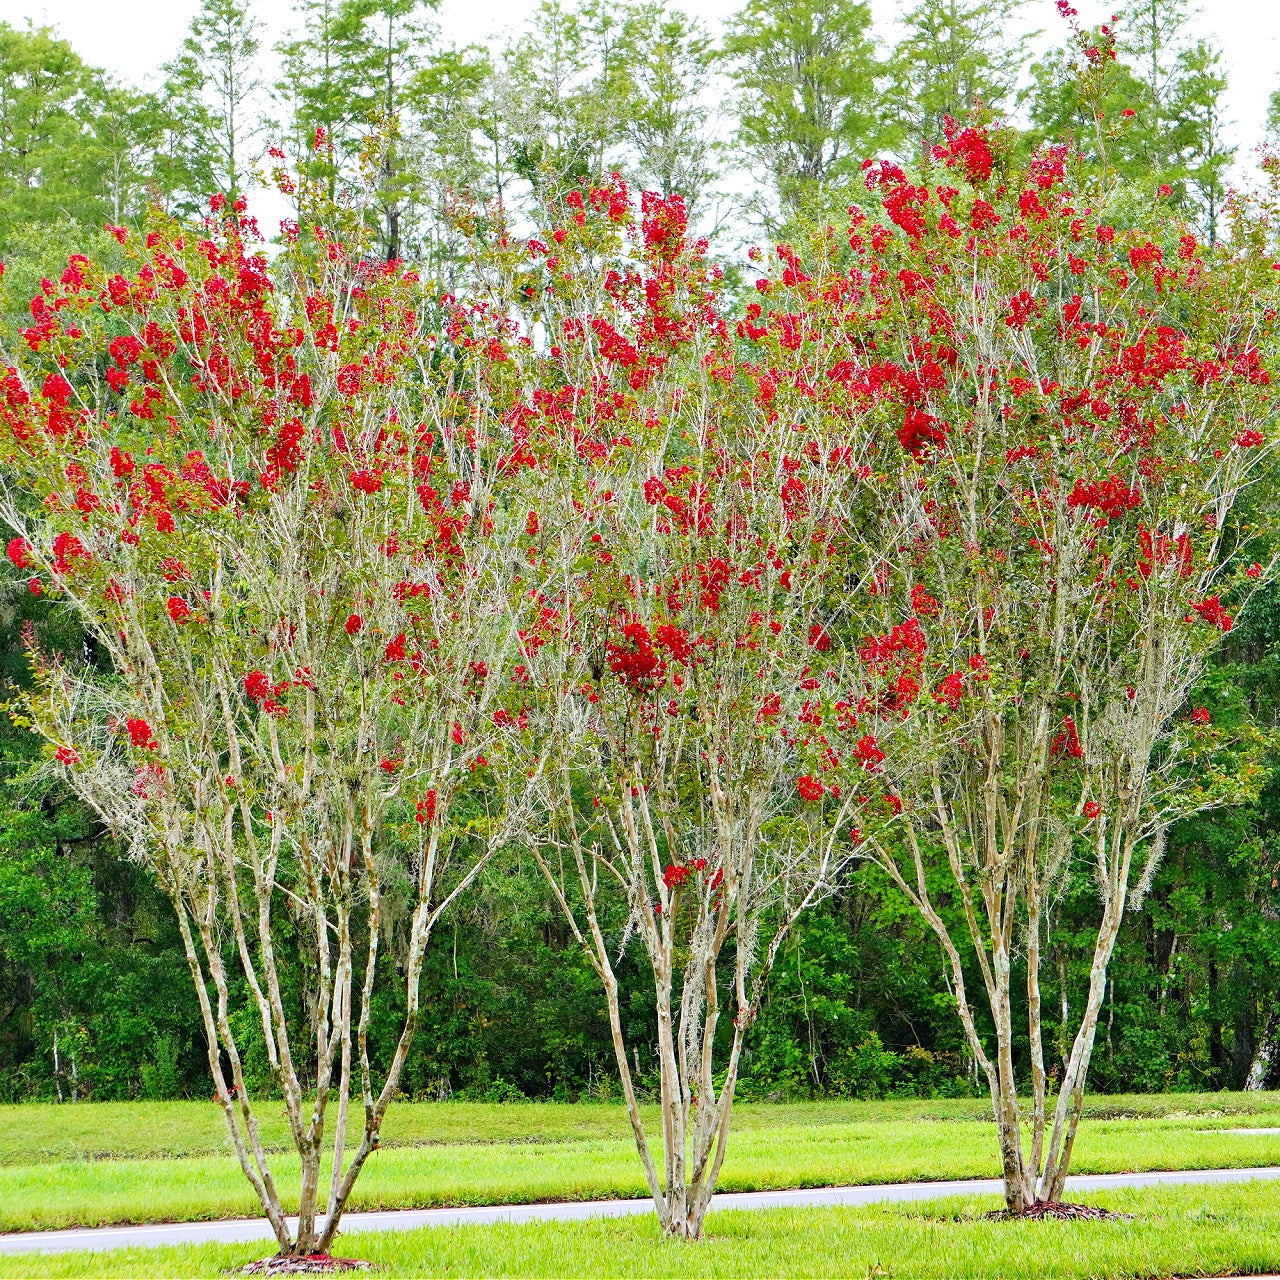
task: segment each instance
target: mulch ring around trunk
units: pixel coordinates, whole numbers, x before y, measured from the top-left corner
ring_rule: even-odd
[[[355,1271],[384,1270],[383,1265],[356,1259],[332,1256],[328,1254],[310,1254],[306,1255],[278,1255],[253,1262],[227,1273],[243,1275],[276,1276],[329,1273]]]
[[[986,1213],[980,1216],[987,1220],[1005,1221],[1054,1219],[1059,1220],[1132,1221],[1135,1215],[1113,1212],[1095,1206],[1065,1202],[1051,1202],[1039,1201],[1025,1209],[1021,1214],[1015,1214],[1006,1209]]]

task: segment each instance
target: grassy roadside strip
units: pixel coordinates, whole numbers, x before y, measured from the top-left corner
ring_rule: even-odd
[[[230,1154],[230,1147],[221,1111],[209,1101],[0,1105],[0,1166],[95,1159],[164,1159]],[[603,1103],[525,1103],[405,1102],[392,1105],[382,1132],[384,1147],[497,1142],[562,1142],[629,1138],[629,1126],[622,1105]],[[788,1103],[735,1103],[734,1133],[766,1129],[878,1122],[963,1121],[990,1124],[990,1106],[986,1098],[840,1100]],[[1280,1126],[1280,1092],[1092,1096],[1086,1098],[1086,1116],[1092,1119],[1203,1118],[1207,1126],[1243,1123]],[[258,1105],[260,1129],[269,1150],[287,1150],[291,1145],[282,1112],[267,1101]]]
[[[638,1159],[629,1140],[595,1140],[575,1142],[441,1145],[383,1150],[367,1165],[350,1204],[351,1210],[601,1199],[645,1195]],[[996,1146],[991,1127],[971,1120],[940,1124],[900,1121],[791,1125],[743,1129],[733,1134],[719,1189],[732,1191],[997,1176]],[[181,1160],[85,1161],[0,1168],[0,1231],[255,1216],[260,1212],[236,1164],[225,1156]],[[1280,1165],[1280,1134],[1250,1136],[1207,1132],[1203,1117],[1085,1121],[1076,1146],[1073,1171],[1083,1173]],[[296,1159],[282,1155],[274,1163],[279,1184],[288,1188],[296,1178]]]
[[[1119,1190],[1081,1198],[1134,1216],[1131,1222],[990,1222],[974,1216],[995,1206],[996,1201],[971,1199],[861,1208],[784,1209],[712,1213],[706,1239],[698,1244],[663,1243],[651,1218],[427,1229],[403,1233],[371,1233],[341,1237],[335,1253],[382,1263],[385,1276],[558,1276],[735,1277],[745,1275],[800,1277],[859,1276],[958,1280],[999,1275],[1004,1280],[1071,1280],[1264,1273],[1280,1268],[1280,1190],[1273,1184]],[[121,1250],[116,1253],[0,1256],[0,1280],[9,1277],[214,1277],[267,1252],[262,1244]]]

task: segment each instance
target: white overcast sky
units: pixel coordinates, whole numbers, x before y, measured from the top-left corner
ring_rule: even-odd
[[[155,82],[159,65],[172,56],[198,6],[198,0],[0,0],[0,20],[23,26],[27,20],[56,27],[86,60],[108,69],[123,81],[146,86]],[[1213,38],[1222,49],[1230,80],[1227,113],[1244,161],[1259,141],[1269,93],[1280,86],[1280,0],[1204,0],[1195,21],[1196,30]],[[443,0],[437,15],[445,40],[455,43],[486,43],[516,28],[537,0]],[[1033,0],[1028,6],[1028,28],[1042,30],[1039,46],[1060,42],[1065,32],[1051,0]],[[258,0],[255,7],[271,44],[294,23],[292,0]],[[713,29],[740,6],[741,0],[676,0],[677,7],[702,18]],[[909,6],[910,0],[871,0],[882,39],[892,40],[894,14]],[[1090,23],[1106,19],[1118,1],[1074,0],[1083,22]]]

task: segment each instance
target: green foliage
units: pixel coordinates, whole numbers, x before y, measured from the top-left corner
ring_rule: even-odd
[[[305,0],[284,55],[271,131],[335,194],[364,165],[380,166],[379,252],[419,259],[447,290],[459,293],[464,276],[451,210],[459,199],[511,204],[611,170],[703,209],[719,170],[746,164],[793,221],[842,219],[863,156],[890,144],[906,156],[975,107],[1014,112],[1014,79],[1031,46],[1008,35],[1020,7],[1011,0],[923,0],[904,12],[902,41],[883,62],[871,36],[872,7],[849,0],[751,1],[733,20],[721,45],[691,15],[653,3],[545,3],[509,50],[440,48],[429,20],[433,6],[413,0]],[[0,733],[0,1097],[207,1097],[210,1084],[170,910],[144,871],[128,863],[67,797],[22,777],[38,753],[28,734],[5,719]],[[211,191],[244,189],[266,140],[253,8],[242,0],[206,0],[158,95],[115,83],[50,27],[0,24],[0,235],[6,320],[16,329],[43,277],[56,281],[72,251],[110,260],[101,224],[140,221],[149,199],[182,217],[204,211]],[[1093,1071],[1103,1089],[1240,1088],[1253,1072],[1280,1083],[1280,1024],[1280,783],[1273,779],[1257,803],[1197,818],[1175,829],[1147,900],[1122,931]],[[936,947],[866,869],[787,944],[748,1049],[741,1089],[747,1097],[946,1095],[974,1088]],[[493,869],[443,929],[425,975],[427,1020],[405,1069],[409,1096],[592,1098],[615,1087],[609,1036],[593,978],[561,929],[540,879],[515,857]],[[1168,183],[1173,201],[1216,234],[1231,150],[1221,122],[1225,75],[1215,46],[1195,37],[1181,0],[1140,0],[1120,15],[1117,54],[1100,79],[1101,130],[1080,87],[1081,44],[1071,38],[1032,66],[1022,147],[1069,132],[1092,165],[1124,188],[1114,203],[1137,218]],[[1278,720],[1280,596],[1257,597],[1232,634],[1230,651],[1194,700],[1228,728],[1242,707],[1263,725]],[[1045,1010],[1061,1053],[1061,1010],[1083,1000],[1094,905],[1083,871],[1055,907]],[[0,602],[0,668],[12,686],[26,679],[19,630],[33,620],[48,647],[79,648],[82,637],[29,594],[17,574]],[[400,1012],[393,951],[387,952],[373,1015],[374,1056],[385,1063]],[[625,959],[619,971],[628,1017],[647,1034],[645,978]],[[264,1048],[246,1026],[253,1084],[267,1080]],[[721,116],[717,67],[734,78],[733,120]],[[307,993],[305,980],[290,992],[290,1017],[305,1025]],[[381,124],[391,145],[364,155],[366,134]],[[712,139],[733,129],[737,147],[717,150]],[[1280,133],[1280,90],[1268,126]]]
[[[946,118],[963,121],[976,111],[1007,113],[1014,107],[1013,92],[1026,57],[1030,37],[1011,34],[1014,23],[1026,0],[920,0],[902,19],[906,32],[890,58],[887,102],[910,154],[942,139]]]
[[[764,0],[750,0],[733,21],[724,41],[725,56],[733,60],[733,72],[740,94],[739,141],[767,166],[783,205],[795,206],[805,189],[856,171],[862,160],[885,135],[879,116],[875,84],[880,71],[870,33],[871,13],[868,4],[845,0],[788,0],[780,5]]]
[[[48,27],[18,29],[0,22],[0,246],[7,251],[22,239],[19,232],[26,224],[71,220],[94,226],[133,204],[131,140],[126,129],[119,135],[131,112],[127,93],[110,87],[102,73],[88,66],[67,42]]]

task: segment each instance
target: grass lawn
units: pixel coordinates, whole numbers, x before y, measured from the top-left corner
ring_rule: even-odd
[[[425,1229],[403,1233],[369,1233],[341,1237],[335,1253],[381,1263],[387,1276],[568,1276],[734,1277],[743,1275],[813,1277],[912,1277],[1091,1278],[1260,1274],[1280,1268],[1280,1186],[1265,1183],[1198,1188],[1152,1188],[1094,1194],[1082,1199],[1134,1215],[1130,1222],[990,1222],[973,1217],[997,1205],[995,1200],[947,1200],[926,1205],[718,1212],[708,1218],[706,1239],[698,1244],[662,1242],[652,1218]],[[125,1250],[111,1253],[0,1257],[0,1277],[214,1277],[267,1252],[263,1244]]]
[[[209,1102],[106,1103],[0,1105],[0,1165],[91,1159],[158,1158],[227,1154],[230,1147],[221,1110]],[[382,1133],[383,1147],[484,1142],[549,1142],[628,1138],[629,1126],[621,1104],[487,1103],[395,1103],[390,1107]],[[833,1123],[935,1120],[990,1122],[990,1105],[985,1098],[809,1102],[789,1104],[734,1103],[734,1132],[783,1127],[827,1126]],[[1199,1117],[1211,1125],[1245,1124],[1280,1127],[1280,1092],[1087,1096],[1085,1115],[1097,1119],[1125,1119]],[[269,1149],[287,1150],[291,1145],[281,1109],[263,1101],[258,1108],[263,1138]]]
[[[209,1103],[0,1108],[0,1133],[7,1164],[0,1166],[0,1231],[257,1215],[258,1207],[235,1162],[223,1154],[161,1159],[169,1151],[226,1151],[226,1140],[216,1135],[220,1116]],[[394,1106],[387,1124],[387,1145],[368,1163],[349,1205],[353,1209],[489,1204],[644,1195],[645,1187],[620,1106],[493,1105],[444,1103]],[[976,1099],[935,1102],[744,1105],[735,1111],[735,1127],[719,1188],[726,1191],[997,1175],[995,1132]],[[1073,1171],[1087,1172],[1280,1165],[1280,1134],[1250,1136],[1202,1131],[1235,1126],[1280,1127],[1280,1095],[1218,1094],[1094,1100],[1076,1146]],[[284,1153],[273,1161],[279,1186],[296,1182],[296,1159]],[[153,1152],[150,1160],[119,1157]]]

